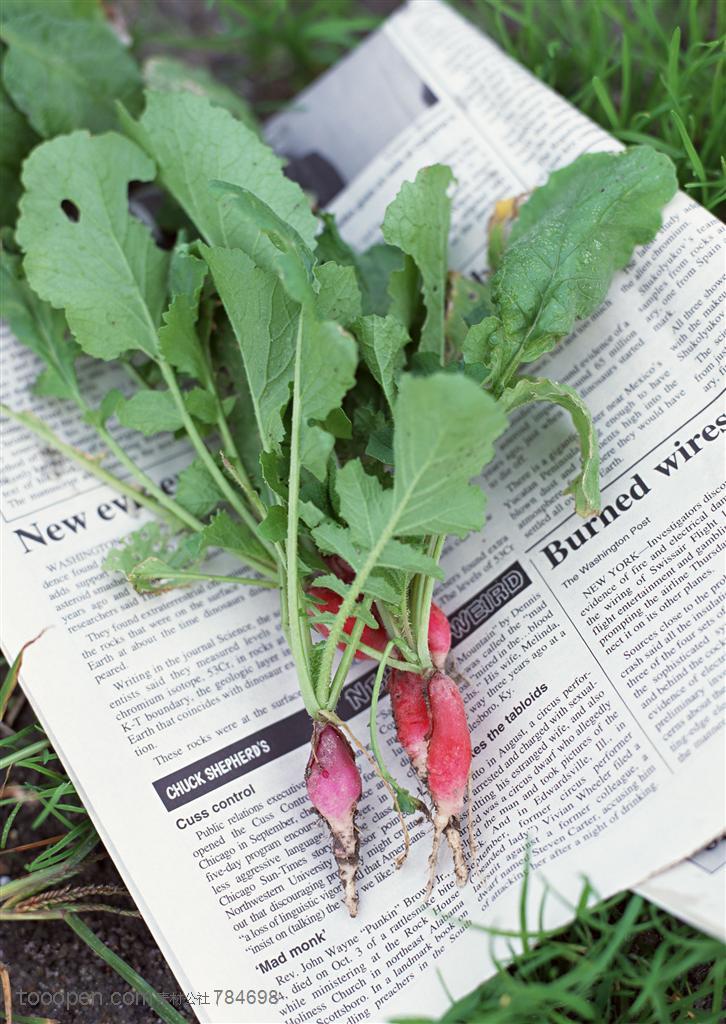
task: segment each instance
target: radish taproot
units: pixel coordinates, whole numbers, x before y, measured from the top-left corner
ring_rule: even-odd
[[[421,781],[426,781],[428,742],[431,731],[431,718],[426,698],[424,677],[414,673],[399,671],[394,669],[390,672],[388,687],[397,735],[400,742]]]
[[[454,680],[443,673],[437,671],[428,681],[427,692],[432,724],[427,754],[427,784],[434,802],[434,842],[429,864],[430,869],[427,896],[433,887],[441,836],[445,833],[452,851],[457,882],[465,885],[468,875],[464,858],[458,821],[463,808],[470,775],[472,756],[471,739],[462,697]]]
[[[448,618],[441,608],[432,601],[430,611],[428,627],[428,647],[433,664],[436,669],[443,672],[446,666],[446,662],[451,648],[451,630]]]
[[[355,822],[357,804],[362,792],[361,779],[350,744],[339,730],[330,724],[316,721],[313,726],[310,755],[305,774],[307,791],[311,803],[326,822],[333,838],[333,851],[343,888],[345,905],[351,917],[356,916],[358,905],[356,877],[359,860],[359,840]]]

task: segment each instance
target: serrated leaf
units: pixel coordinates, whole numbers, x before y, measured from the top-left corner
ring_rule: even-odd
[[[191,567],[197,563],[203,555],[204,543],[199,534],[177,536],[157,523],[149,523],[125,537],[120,547],[110,550],[105,557],[102,567],[107,572],[117,571],[123,573],[136,590],[143,593],[158,590],[153,581],[164,572],[154,574],[153,568],[158,562],[167,571]]]
[[[601,508],[601,499],[599,481],[599,448],[597,434],[589,411],[583,399],[569,386],[548,379],[522,378],[517,380],[513,386],[505,389],[499,402],[507,412],[530,402],[544,401],[558,405],[568,411],[579,436],[582,462],[581,471],[564,493],[574,495],[576,512],[583,517],[594,516]]]
[[[117,125],[115,104],[118,99],[134,112],[141,106],[141,80],[137,65],[108,25],[102,20],[71,19],[53,15],[26,5],[26,12],[3,21],[0,27],[0,37],[8,46],[4,72],[5,85],[16,106],[27,115],[32,126],[41,136],[50,137],[82,128],[95,132],[104,131]]]
[[[186,62],[167,56],[155,56],[146,60],[143,66],[143,76],[145,84],[150,91],[163,92],[188,92],[205,97],[212,105],[224,108],[258,135],[259,129],[250,107],[241,97],[215,78],[206,68],[192,65]]]
[[[154,177],[153,163],[131,142],[113,133],[91,138],[86,132],[74,132],[38,146],[24,163],[23,180],[25,187],[17,229],[17,241],[26,254],[24,270],[34,292],[57,308],[64,308],[69,326],[81,347],[89,354],[108,360],[139,348],[151,356],[158,349],[157,328],[165,301],[168,255],[156,247],[147,228],[128,213],[127,186],[131,180],[148,181]]]
[[[443,165],[433,165],[419,170],[414,182],[405,182],[394,200],[386,211],[383,224],[383,234],[386,241],[397,246],[414,260],[421,274],[424,299],[427,312],[419,343],[420,351],[437,352],[442,363],[444,354],[444,318],[448,261],[448,240],[451,212],[451,201],[446,191],[454,180],[450,168]]]
[[[340,515],[348,524],[354,544],[363,551],[370,551],[375,547],[383,531],[387,529],[392,518],[394,495],[392,490],[385,490],[378,479],[367,474],[359,460],[352,460],[338,472],[336,487],[340,503]],[[412,546],[390,538],[378,554],[377,565],[411,572],[418,572],[443,578],[443,574],[436,562],[423,552]]]
[[[480,391],[474,383],[460,375],[442,373],[422,378],[402,377],[394,413],[394,466],[393,508],[396,518],[396,535],[420,536],[431,533],[455,533],[461,535],[481,527],[483,520],[484,495],[468,481],[479,475],[493,455],[493,442],[506,427],[506,417],[493,399]]]
[[[189,253],[187,246],[180,246],[172,253],[169,277],[171,300],[168,308],[163,315],[163,324],[158,331],[159,349],[170,364],[185,373],[199,380],[205,380],[207,376],[205,357],[196,329],[201,291],[207,271],[205,262]]]
[[[196,459],[180,473],[175,499],[180,504],[188,511],[199,518],[205,516],[217,506],[223,497],[210,473],[199,459]]]
[[[218,411],[216,400],[214,396],[209,392],[201,388],[195,388],[184,393],[184,403],[188,411],[196,418],[205,424],[212,425],[217,421]]]
[[[129,398],[117,403],[115,409],[116,416],[121,425],[138,431],[147,436],[162,432],[173,432],[183,427],[183,421],[172,394],[168,391],[145,389],[137,392]]]
[[[257,266],[241,251],[202,246],[202,251],[234,331],[242,358],[263,449],[269,451],[278,449],[284,435],[282,414],[289,401],[294,372],[295,341],[300,308],[286,293],[281,281],[274,275]]]
[[[274,248],[229,197],[223,200],[209,188],[209,182],[217,179],[248,189],[272,208],[277,215],[300,235],[307,246],[313,248],[316,224],[307,199],[299,186],[283,175],[281,161],[254,133],[225,110],[210,103],[206,98],[185,92],[172,93],[149,92],[146,108],[138,122],[122,113],[121,118],[126,133],[136,140],[156,162],[161,182],[177,200],[208,244],[241,249],[257,259]]]
[[[245,560],[249,559],[253,562],[258,561],[269,561],[269,555],[249,527],[238,520],[234,520],[225,510],[220,510],[200,533],[205,547],[217,547],[235,554]]]
[[[506,426],[506,417],[496,401],[462,374],[441,373],[426,377],[403,376],[394,411],[394,487],[385,491],[379,480],[366,474],[359,460],[352,460],[338,472],[336,480],[340,517],[348,526],[326,521],[312,531],[320,551],[341,555],[362,577],[366,593],[379,583],[373,578],[391,566],[398,570],[398,579],[383,578],[386,604],[400,600],[400,571],[440,574],[435,562],[410,540],[438,533],[464,534],[482,526],[485,500],[479,488],[470,484],[493,454],[493,442]]]
[[[361,294],[354,267],[340,265],[333,262],[327,262],[316,267],[314,273],[320,286],[315,301],[316,309],[320,319],[336,321],[348,328],[362,314],[362,305]]]
[[[273,505],[268,510],[267,515],[260,525],[260,534],[266,539],[274,543],[282,542],[285,538],[287,529],[288,518],[286,509],[282,506],[278,505]]]
[[[301,333],[300,370],[298,400],[301,419],[301,464],[322,482],[326,476],[328,459],[332,451],[334,440],[331,434],[316,424],[324,422],[332,411],[340,406],[345,395],[355,382],[357,355],[354,340],[337,324],[331,321],[319,322],[306,314]]]
[[[491,339],[492,389],[498,394],[522,362],[532,361],[551,349],[558,339],[570,333],[577,318],[585,318],[595,311],[604,300],[614,272],[627,264],[636,245],[651,241],[661,225],[661,209],[676,192],[677,184],[673,165],[667,157],[648,147],[636,147],[621,153],[586,154],[553,175],[521,208],[499,268],[492,281],[492,295],[499,323]]]
[[[81,401],[74,363],[79,355],[79,348],[69,335],[63,313],[37,297],[22,275],[20,258],[3,248],[0,254],[0,314],[8,323],[15,336],[43,360],[47,366],[34,386],[37,393],[60,398]]]
[[[404,365],[404,351],[406,344],[410,341],[408,332],[399,320],[392,316],[382,317],[371,315],[357,320],[354,325],[354,332],[359,342],[363,358],[371,373],[382,389],[389,405],[393,406],[396,393],[396,381]]]
[[[262,452],[260,455],[260,464],[264,481],[273,492],[279,496],[287,499],[288,495],[288,488],[285,469],[281,455],[273,452]]]
[[[361,253],[357,252],[343,240],[338,230],[334,215],[330,213],[323,213],[321,217],[324,226],[317,238],[316,256],[321,264],[331,260],[340,265],[353,267],[356,273],[362,300],[362,314],[367,315],[374,314],[385,315],[389,306],[388,284],[392,273],[402,267],[404,256],[397,247],[379,243]]]

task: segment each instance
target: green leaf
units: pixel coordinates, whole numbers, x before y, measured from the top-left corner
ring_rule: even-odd
[[[116,417],[121,425],[140,432],[147,437],[160,432],[174,432],[183,426],[182,419],[171,392],[146,389],[137,392],[127,399],[118,402],[115,408]]]
[[[421,276],[414,260],[409,256],[405,256],[402,266],[391,273],[388,284],[389,306],[389,315],[398,319],[411,333],[415,326],[419,326],[423,316],[423,309],[421,301]]]
[[[454,179],[449,167],[434,164],[419,171],[414,182],[405,182],[386,212],[383,224],[383,234],[386,241],[397,246],[414,260],[421,274],[424,299],[427,312],[419,343],[420,351],[436,352],[443,364],[444,351],[444,318],[448,264],[448,239],[452,203],[446,192]]]
[[[216,423],[218,416],[218,410],[216,400],[213,394],[201,388],[195,388],[187,392],[184,392],[184,403],[188,411],[196,418],[205,424],[212,425]]]
[[[363,551],[372,551],[391,518],[394,496],[392,490],[385,490],[378,479],[367,474],[359,460],[352,460],[341,469],[337,476],[336,487],[340,503],[340,516],[348,523],[354,543]],[[385,544],[378,557],[377,564],[384,567],[428,574],[443,579],[443,574],[435,561],[413,546],[391,539]]]
[[[192,564],[199,559],[201,552],[198,536],[186,537],[179,543],[176,536],[156,522],[152,522],[131,533],[125,537],[120,547],[110,550],[105,557],[102,567],[105,571],[111,572],[118,571],[130,579],[136,566],[152,558],[160,559],[178,568]],[[155,589],[150,585],[146,585],[141,581],[135,581],[134,586],[141,591]]]
[[[294,372],[295,341],[300,308],[286,293],[281,281],[274,275],[257,266],[241,251],[202,246],[202,251],[235,333],[242,359],[260,437],[265,451],[278,450],[284,435],[282,415],[289,401]]]
[[[338,324],[331,321],[318,322],[307,314],[304,318],[301,341],[299,403],[301,418],[301,463],[321,482],[326,477],[328,460],[334,444],[333,436],[317,424],[325,422],[331,412],[340,406],[345,395],[355,382],[357,359],[355,341]]]
[[[39,139],[23,114],[15,107],[5,89],[0,82],[0,124],[3,128],[0,132],[0,226],[9,226],[15,223],[17,211],[17,202],[21,194],[20,173],[22,162]]]
[[[27,115],[32,126],[41,136],[50,137],[82,128],[98,133],[116,126],[115,101],[120,101],[133,111],[141,108],[141,80],[137,65],[108,25],[102,20],[71,19],[52,16],[27,4],[26,13],[3,20],[0,30],[0,37],[8,46],[4,72],[5,85],[16,106]]]
[[[456,354],[461,353],[471,325],[477,324],[491,313],[491,293],[489,283],[485,284],[459,273],[451,271],[449,275],[446,309],[445,332],[447,351]]]
[[[205,357],[196,329],[201,291],[207,271],[205,262],[190,254],[186,246],[180,246],[172,253],[169,278],[171,297],[170,305],[163,315],[163,323],[158,333],[160,351],[172,366],[199,380],[206,380],[207,372]]]
[[[391,578],[378,581],[374,577],[385,567],[437,576],[440,572],[434,560],[410,542],[413,538],[435,533],[463,534],[483,526],[485,497],[479,488],[470,484],[493,455],[493,442],[506,426],[506,417],[496,401],[463,375],[440,373],[426,377],[402,376],[394,413],[394,453],[395,471],[392,488],[385,491],[378,479],[366,474],[359,460],[352,460],[337,474],[336,483],[341,518],[347,522],[347,528],[327,520],[312,531],[320,550],[341,555],[362,575],[365,591],[370,594],[372,586],[383,584],[383,602],[396,603],[401,590]]]
[[[250,229],[255,231],[255,250],[252,254],[255,263],[279,277],[291,297],[301,304],[315,301],[315,294],[319,288],[319,284],[313,273],[315,259],[310,249],[295,229],[278,215],[276,211],[249,189],[224,181],[211,181],[212,191],[221,197],[220,202],[233,205],[236,211],[241,214]]]
[[[282,542],[285,538],[287,529],[288,518],[286,509],[279,505],[273,505],[268,510],[267,516],[260,525],[260,534],[266,539],[274,543]]]
[[[202,541],[205,547],[218,547],[237,555],[244,560],[269,562],[269,554],[261,544],[247,525],[238,520],[234,520],[225,510],[220,510],[201,532]]]
[[[582,398],[569,386],[548,380],[522,377],[503,391],[499,402],[507,412],[530,402],[543,401],[559,405],[570,413],[580,441],[582,468],[564,493],[574,495],[576,512],[583,517],[593,516],[600,510],[601,502],[599,483],[599,449],[597,436],[590,412]]]
[[[196,459],[180,473],[175,500],[188,511],[198,517],[203,517],[213,510],[223,497],[214,480],[200,459]]]
[[[27,254],[23,266],[29,282],[38,295],[57,308],[65,308],[68,324],[85,352],[103,359],[115,359],[127,351],[140,349],[152,356],[158,349],[157,329],[165,299],[168,255],[156,247],[146,227],[127,213],[127,185],[132,180],[147,181],[154,177],[153,163],[131,142],[113,133],[91,138],[85,131],[57,138],[36,148],[25,162],[23,176],[25,188],[17,230],[17,241]]]
[[[15,336],[44,361],[46,367],[36,385],[36,392],[44,395],[81,401],[75,369],[75,362],[79,353],[78,345],[69,337],[64,315],[37,297],[23,277],[19,258],[4,248],[0,254],[0,314],[8,323]]]
[[[255,194],[299,234],[308,247],[313,248],[316,224],[307,199],[299,186],[283,175],[281,161],[254,133],[225,110],[210,103],[206,98],[185,92],[170,93],[147,93],[146,109],[137,123],[125,113],[120,114],[125,131],[152,156],[158,168],[161,182],[177,200],[208,244],[240,248],[256,258],[270,252],[272,247],[229,196],[222,199],[209,188],[209,182],[219,180],[241,186]]]
[[[492,281],[492,294],[499,322],[491,339],[492,388],[498,394],[521,363],[534,360],[552,348],[558,339],[570,333],[577,318],[587,317],[602,304],[614,272],[627,264],[635,246],[652,240],[661,225],[661,209],[675,193],[677,183],[671,160],[648,147],[637,147],[618,154],[605,153],[587,154],[556,173],[521,208],[500,266]]]
[[[389,405],[393,408],[396,392],[396,381],[405,364],[404,348],[410,340],[407,331],[400,321],[393,316],[381,317],[372,315],[358,319],[354,325],[354,332],[359,342],[363,358],[371,373],[382,389]]]
[[[150,91],[163,92],[187,92],[204,96],[212,105],[224,108],[258,135],[258,126],[252,111],[244,99],[221,83],[203,67],[195,66],[168,56],[155,56],[146,60],[143,66],[143,75],[145,84]]]
[[[314,273],[318,281],[320,289],[315,301],[317,313],[321,320],[334,320],[348,328],[356,318],[361,317],[362,307],[361,294],[357,281],[355,269],[350,266],[345,266],[332,262],[327,262],[316,267]]]
[[[493,455],[493,442],[506,427],[506,417],[495,401],[464,376],[449,374],[437,374],[427,377],[402,376],[394,412],[394,457],[395,471],[392,501],[396,535],[421,536],[432,533],[454,533],[462,535],[483,525],[484,497],[479,488],[468,483],[479,474]]]
[[[331,260],[340,265],[351,266],[355,270],[362,298],[362,311],[365,316],[371,314],[386,315],[390,301],[388,290],[389,278],[393,272],[401,268],[404,256],[397,247],[378,243],[362,253],[357,252],[343,240],[338,230],[334,215],[330,213],[323,213],[321,217],[324,226],[317,238],[316,257],[321,264]]]

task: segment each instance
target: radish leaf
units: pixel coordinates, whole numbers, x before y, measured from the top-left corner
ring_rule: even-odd
[[[386,241],[397,246],[412,258],[421,273],[424,299],[427,311],[419,346],[421,351],[435,352],[443,364],[444,320],[448,263],[448,238],[451,214],[451,201],[446,192],[454,179],[449,167],[437,164],[420,170],[414,182],[405,182],[396,197],[386,210],[383,225],[383,234]]]
[[[599,484],[599,449],[596,431],[589,411],[583,399],[569,386],[548,380],[522,377],[502,393],[500,403],[507,412],[530,402],[542,401],[557,404],[568,411],[579,436],[582,462],[581,471],[564,493],[574,495],[576,512],[584,517],[594,516],[600,510],[601,500]]]

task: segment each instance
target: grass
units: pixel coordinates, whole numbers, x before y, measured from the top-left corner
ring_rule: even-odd
[[[457,7],[537,76],[626,144],[650,143],[675,161],[681,187],[703,205],[723,217],[726,213],[726,164],[723,157],[726,134],[726,75],[723,56],[726,45],[726,4],[716,0],[469,0],[456,0]]]
[[[720,0],[447,0],[521,63],[625,144],[650,143],[675,161],[681,188],[722,218],[726,217],[726,164],[723,157],[726,134],[726,5]],[[380,22],[380,15],[396,9],[396,0],[212,0],[207,5],[207,31],[201,36],[190,27],[166,20],[155,4],[143,5],[133,29],[142,50],[168,48],[194,59],[215,62],[215,70],[247,94],[258,117],[280,107]]]

